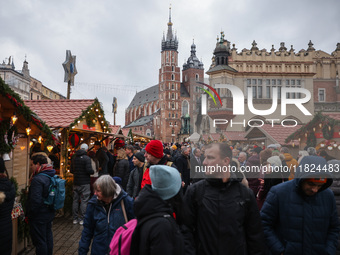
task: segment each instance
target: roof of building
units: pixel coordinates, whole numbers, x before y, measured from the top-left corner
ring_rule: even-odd
[[[46,122],[49,127],[54,128],[64,128],[69,127],[71,123],[82,115],[82,111],[86,110],[90,106],[96,101],[94,100],[86,100],[63,99],[59,100],[25,100],[25,104],[35,113],[43,120]]]
[[[245,141],[248,139],[246,138],[245,137],[246,132],[240,131],[226,131],[223,133],[227,140],[234,141]]]
[[[118,134],[118,133],[121,129],[121,125],[109,125],[110,130],[111,128],[111,133],[114,134]]]
[[[206,72],[207,74],[211,72],[219,71],[224,70],[235,72],[239,72],[237,70],[227,65],[219,65],[215,66],[211,68]]]
[[[338,113],[331,113],[323,112],[322,114],[327,116],[335,120],[340,120],[340,112]]]
[[[203,64],[197,57],[196,54],[196,46],[193,41],[193,44],[191,46],[191,54],[186,63],[183,64],[183,71],[189,69],[189,68],[200,69],[204,69]]]
[[[139,126],[146,124],[153,120],[153,115],[148,115],[150,116],[144,116],[132,122],[124,127],[125,128]]]
[[[217,141],[220,139],[221,135],[220,133],[211,133],[210,135],[212,139],[212,140]]]
[[[253,127],[249,129],[245,136],[247,137],[249,133],[251,133],[253,129],[258,129],[263,133],[275,143],[280,143],[278,144],[284,145],[291,144],[285,142],[285,139],[300,128],[303,126],[301,125],[297,125],[294,127],[285,127],[281,125],[277,125],[265,124],[261,127]],[[297,146],[298,141],[294,141]]]
[[[128,107],[128,109],[131,108],[141,105],[145,104],[146,103],[155,101],[159,99],[159,89],[158,84],[141,91],[137,93],[136,94]]]
[[[190,97],[190,95],[186,88],[184,84],[181,83],[180,86],[180,97]]]

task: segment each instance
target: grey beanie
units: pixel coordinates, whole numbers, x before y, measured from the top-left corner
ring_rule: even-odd
[[[152,188],[163,200],[167,200],[175,196],[179,191],[182,183],[180,175],[177,169],[164,165],[154,165],[150,167],[150,173],[149,171],[151,181],[152,183]]]

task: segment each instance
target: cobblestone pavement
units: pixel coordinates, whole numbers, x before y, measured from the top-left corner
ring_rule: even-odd
[[[53,234],[54,247],[53,252],[54,255],[74,254],[78,254],[78,245],[81,235],[83,227],[79,224],[73,225],[72,221],[72,217],[61,217],[54,219],[52,228]],[[35,255],[35,248],[31,243],[23,254],[26,255]]]

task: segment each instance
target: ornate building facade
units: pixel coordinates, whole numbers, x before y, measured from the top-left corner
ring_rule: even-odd
[[[167,34],[163,36],[161,47],[161,66],[159,70],[159,83],[151,87],[137,93],[126,110],[125,113],[125,127],[130,128],[135,132],[161,140],[166,143],[172,143],[181,141],[188,136],[196,129],[195,125],[197,118],[198,110],[196,106],[201,94],[197,90],[195,84],[199,81],[203,82],[204,76],[204,68],[202,63],[196,56],[196,45],[193,43],[191,47],[191,54],[187,61],[183,66],[182,73],[182,82],[181,79],[181,71],[178,62],[178,41],[177,37],[173,32],[171,17],[170,11]]]
[[[315,111],[340,111],[339,73],[340,69],[340,44],[338,43],[335,51],[329,54],[321,50],[316,50],[310,40],[307,50],[303,49],[296,53],[293,47],[287,49],[284,42],[280,43],[280,47],[277,51],[273,46],[269,51],[265,49],[260,50],[254,40],[251,48],[238,52],[234,43],[232,49],[229,41],[224,39],[225,34],[221,33],[221,37],[217,42],[210,68],[207,72],[209,76],[209,84],[216,89],[222,100],[222,105],[215,105],[212,99],[208,99],[207,114],[202,117],[202,133],[214,133],[226,130],[233,131],[243,131],[249,129],[249,120],[255,120],[250,122],[275,124],[290,123],[303,124],[311,120]],[[302,93],[294,92],[283,94],[285,90],[294,91],[290,88],[302,88],[311,92],[311,99],[303,105],[311,115],[304,113],[294,104],[287,104],[285,115],[281,108],[281,99],[284,97],[288,99],[302,99],[306,96]],[[216,88],[219,84],[227,84],[234,85],[242,91],[244,96],[244,102],[233,102],[233,96],[230,90],[225,88]],[[267,115],[254,114],[249,108],[249,102],[256,110],[267,110],[274,106],[273,99],[275,91],[277,95],[277,106],[275,111]],[[239,103],[244,104],[244,114],[234,114],[233,108],[239,107]]]

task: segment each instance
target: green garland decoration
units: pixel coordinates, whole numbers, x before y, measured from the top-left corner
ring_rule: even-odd
[[[30,238],[30,233],[29,226],[27,218],[26,218],[23,220],[22,221],[20,217],[18,220],[18,237],[19,241],[21,241],[25,238],[31,239]],[[26,206],[27,208],[28,192],[28,188],[24,189],[22,189],[20,197],[20,202],[22,205],[23,210],[25,214],[26,215],[27,215]]]
[[[339,120],[335,120],[330,117],[324,115],[320,112],[319,112],[317,113],[316,113],[313,119],[305,125],[293,133],[285,139],[285,143],[287,143],[292,140],[296,140],[295,139],[303,134],[311,132],[315,126],[320,123],[325,123],[325,125],[324,126],[331,125],[331,127],[334,127],[336,125],[340,125],[340,121]]]
[[[8,98],[11,103],[16,107],[16,112],[18,115],[22,115],[27,122],[30,122],[35,124],[46,135],[46,140],[47,140],[49,144],[53,144],[53,140],[55,140],[55,139],[50,129],[46,124],[45,122],[40,119],[39,118],[35,113],[30,110],[30,108],[25,105],[23,101],[17,93],[16,93],[6,84],[4,82],[0,76],[0,94]],[[0,148],[0,153],[2,153],[1,149]]]
[[[69,127],[72,131],[72,127],[76,126],[79,122],[85,119],[86,123],[88,127],[94,127],[96,123],[95,122],[99,115],[101,115],[101,119],[102,119],[104,123],[98,123],[102,126],[101,127],[103,130],[111,132],[108,121],[105,118],[105,114],[103,109],[100,103],[96,97],[93,104],[87,107],[87,109],[82,111],[82,114],[71,123]],[[98,109],[98,111],[95,110]]]
[[[316,137],[314,132],[311,132],[307,134],[307,147],[315,147],[316,145]]]
[[[10,120],[0,120],[0,154],[9,153],[14,149],[15,145],[12,140],[12,135],[17,136],[18,130],[16,126],[11,124]],[[5,135],[7,135],[7,143],[5,140]]]
[[[324,125],[322,129],[323,137],[327,140],[329,140],[333,138],[334,129],[334,125],[330,124],[332,123],[327,123],[329,124]]]

